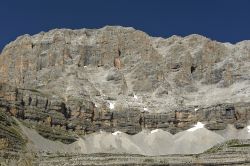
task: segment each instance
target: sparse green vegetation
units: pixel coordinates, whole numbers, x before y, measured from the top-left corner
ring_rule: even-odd
[[[41,135],[45,138],[55,141],[59,141],[65,143],[65,144],[69,144],[74,142],[78,139],[76,137],[67,131],[60,129],[56,129],[52,130],[49,126],[49,128],[45,126],[39,125],[38,124],[35,128],[38,132]]]
[[[23,149],[26,143],[26,141],[25,139],[20,132],[20,128],[17,125],[14,119],[3,112],[3,110],[0,110],[0,138],[6,139],[7,141],[8,146],[6,148],[11,151],[15,151]]]
[[[250,144],[240,144],[238,145],[231,145],[228,147],[250,147]]]
[[[250,144],[246,144],[239,142],[241,141],[237,139],[234,139],[227,141],[223,143],[217,145],[211,148],[204,152],[205,153],[216,153],[222,150],[227,147],[229,148],[232,147],[230,148],[235,147],[250,147]]]
[[[233,140],[230,140],[224,143],[226,144],[226,145],[230,147],[231,146],[240,144],[240,141],[236,139],[231,139]]]
[[[216,153],[223,149],[223,146],[222,145],[218,145],[216,146],[215,146],[211,148],[204,152],[205,153],[211,154],[212,153]]]

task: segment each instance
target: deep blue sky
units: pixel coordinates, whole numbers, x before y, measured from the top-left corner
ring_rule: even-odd
[[[54,28],[70,28],[74,29],[83,28],[98,28],[107,25],[115,25],[130,26],[143,31],[153,36],[157,36],[168,37],[175,34],[183,36],[195,33],[203,35],[215,40],[234,43],[243,40],[250,39],[250,0],[0,0],[0,50],[9,42],[15,39],[17,36],[25,34],[34,34],[43,31],[47,31]]]

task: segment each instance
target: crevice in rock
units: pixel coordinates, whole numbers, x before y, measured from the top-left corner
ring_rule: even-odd
[[[173,66],[171,68],[172,70],[179,71],[180,67],[181,69],[181,64],[180,64],[176,63],[178,64],[173,64]]]
[[[23,75],[22,80],[23,85],[24,83],[25,77]]]
[[[95,121],[94,120],[95,115],[95,111],[93,109],[92,111],[91,118],[91,122]]]
[[[10,106],[6,106],[6,112],[10,113]]]
[[[66,114],[67,110],[65,104],[66,103],[61,103],[61,111],[66,119],[67,115],[67,112]]]
[[[20,110],[19,110],[17,114],[17,117],[23,119],[25,119],[25,113],[24,109]]]
[[[139,125],[142,126],[142,123],[143,121],[141,116],[139,120]]]
[[[119,58],[121,56],[121,52],[119,48],[118,50],[118,54]]]
[[[31,45],[32,50],[34,48],[35,44],[33,42]]]
[[[234,115],[234,107],[228,107],[230,108],[226,108],[226,116],[228,117],[232,117],[230,116]]]
[[[15,101],[19,100],[18,99],[18,89],[16,87],[15,92]]]
[[[61,103],[61,112],[64,116],[66,119],[70,118],[71,114],[71,112],[70,108],[67,108],[65,103]]]
[[[196,66],[191,66],[190,70],[192,74],[194,71],[195,73],[196,67]]]
[[[110,118],[110,125],[112,129],[114,126],[114,115],[112,111]]]
[[[32,99],[33,98],[29,97],[28,102],[29,102],[28,105],[31,105]]]
[[[25,106],[25,102],[22,100],[21,99],[21,103],[20,103],[23,108]]]
[[[47,110],[48,104],[48,100],[47,98],[45,105],[45,110]]]
[[[38,98],[36,96],[35,106],[39,105],[38,104]]]

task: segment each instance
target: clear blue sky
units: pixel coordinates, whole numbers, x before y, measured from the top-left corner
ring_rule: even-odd
[[[174,34],[184,36],[195,33],[203,35],[215,40],[224,42],[227,41],[233,43],[243,40],[250,39],[250,0],[1,0],[0,5],[0,50],[8,43],[20,35],[26,34],[35,34],[41,31],[47,31],[54,28],[69,28],[73,29],[86,28],[99,28],[108,25],[114,25],[131,26],[137,29],[144,31],[152,36],[157,36],[168,37]]]

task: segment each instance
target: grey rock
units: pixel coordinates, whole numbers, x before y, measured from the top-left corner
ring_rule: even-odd
[[[250,107],[249,65],[250,59],[250,41],[245,41],[235,44],[221,43],[196,34],[185,37],[173,36],[167,39],[151,37],[143,32],[131,28],[107,26],[103,28],[91,30],[87,29],[74,30],[66,29],[56,29],[45,33],[43,32],[32,36],[26,35],[19,37],[4,48],[0,56],[0,107],[11,115],[29,122],[34,121],[38,124],[52,130],[53,126],[59,126],[69,132],[72,131],[78,134],[89,134],[100,130],[111,131],[120,130],[129,134],[135,134],[145,128],[151,129],[160,128],[175,133],[187,129],[198,121],[206,122],[206,127],[211,130],[224,130],[228,124],[233,124],[238,128],[245,127],[250,117],[249,111]],[[114,109],[109,108],[110,103],[114,104]],[[47,138],[52,138],[53,134]]]

